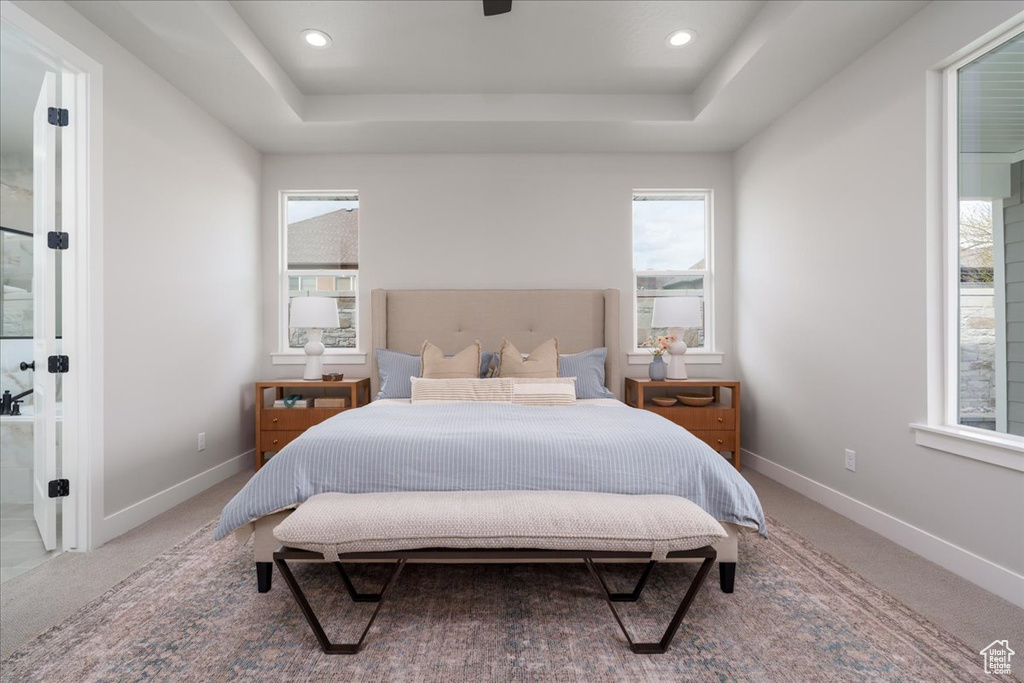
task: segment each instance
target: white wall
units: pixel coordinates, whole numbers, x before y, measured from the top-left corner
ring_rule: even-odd
[[[738,369],[745,384],[744,445],[753,452],[1014,572],[1024,571],[1024,474],[915,445],[909,423],[926,421],[926,236],[940,232],[927,183],[938,174],[938,79],[930,69],[1021,11],[1021,3],[945,2],[930,5],[737,152],[735,159],[737,194],[736,304]],[[857,450],[857,473],[844,470],[844,447]]]
[[[252,382],[256,379],[259,347],[259,228],[260,154],[62,2],[17,2],[20,7],[103,65],[104,253],[103,262],[105,365],[103,402],[105,415],[104,482],[105,529],[95,533],[101,541],[162,511],[183,495],[238,469],[233,464],[134,508],[130,507],[234,458],[252,448]],[[197,433],[206,431],[207,450],[196,451]]]
[[[717,295],[717,349],[725,353],[724,364],[691,367],[692,375],[728,376],[732,371],[732,170],[729,155],[562,155],[269,155],[264,158],[263,183],[264,339],[263,370],[268,377],[299,376],[302,366],[271,366],[270,354],[278,347],[278,211],[279,193],[284,190],[358,190],[360,194],[360,317],[362,350],[369,351],[370,289],[477,288],[618,288],[622,293],[622,349],[632,346],[632,300],[631,191],[641,188],[711,188],[714,192]],[[369,366],[336,366],[351,376],[369,376]],[[623,369],[633,376],[644,376],[647,366],[628,366],[623,353]]]

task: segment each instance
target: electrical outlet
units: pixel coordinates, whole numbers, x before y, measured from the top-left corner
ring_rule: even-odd
[[[847,470],[855,472],[856,470],[856,452],[850,449],[845,449],[845,467]]]
[[[204,451],[206,447],[205,431],[198,434],[197,447],[197,451]]]

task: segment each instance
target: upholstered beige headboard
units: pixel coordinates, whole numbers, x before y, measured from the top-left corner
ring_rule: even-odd
[[[606,386],[619,398],[622,392],[619,303],[619,290],[392,290],[374,289],[371,300],[373,349],[382,348],[418,354],[426,338],[448,353],[455,353],[479,338],[484,350],[499,350],[504,336],[525,353],[552,336],[559,338],[559,353],[572,353],[603,346],[608,349],[606,368]],[[379,383],[375,354],[371,354],[372,385],[375,396]]]

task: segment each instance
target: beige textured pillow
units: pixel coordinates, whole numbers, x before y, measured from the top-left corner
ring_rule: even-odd
[[[553,338],[536,347],[525,360],[518,349],[506,339],[502,339],[501,358],[498,373],[499,377],[557,378],[559,358],[557,344],[557,338]]]
[[[427,340],[423,345],[421,353],[421,377],[427,379],[475,378],[479,377],[481,362],[481,346],[478,340],[450,358],[446,358],[442,350]]]

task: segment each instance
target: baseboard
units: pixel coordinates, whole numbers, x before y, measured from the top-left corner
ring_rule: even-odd
[[[136,503],[105,517],[99,534],[97,546],[121,535],[195,496],[216,484],[246,469],[253,462],[254,450],[250,450]]]
[[[848,518],[923,557],[1024,609],[1024,576],[994,563],[884,512],[765,458],[743,449],[743,463],[758,472]]]

